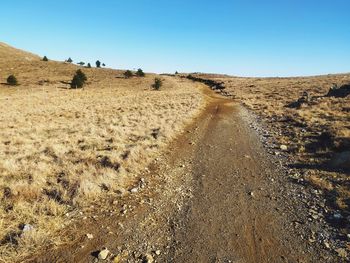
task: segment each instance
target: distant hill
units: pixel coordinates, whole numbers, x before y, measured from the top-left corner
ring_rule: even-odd
[[[114,79],[117,76],[123,76],[123,71],[103,68],[99,69],[93,68],[87,68],[70,63],[66,63],[61,61],[52,61],[48,56],[49,62],[42,61],[42,57],[13,47],[0,41],[0,83],[6,83],[6,78],[10,75],[15,75],[21,85],[20,87],[24,88],[28,87],[32,88],[40,86],[45,82],[45,85],[49,84],[54,87],[70,86],[66,84],[62,84],[62,82],[66,83],[70,81],[76,70],[80,68],[88,75],[89,83],[94,82],[100,82],[100,81],[108,83],[108,80]],[[72,57],[75,62],[80,62],[80,58],[74,58],[74,54],[67,54],[67,58]],[[93,67],[95,64],[96,58],[91,58],[91,61],[85,61],[86,63],[90,62]],[[0,87],[7,88],[9,87],[0,85]]]
[[[39,56],[13,47],[9,45],[2,42],[0,42],[0,56],[1,58],[0,63],[7,63],[14,60],[18,61],[22,60],[23,61],[31,61],[40,60],[40,58]]]

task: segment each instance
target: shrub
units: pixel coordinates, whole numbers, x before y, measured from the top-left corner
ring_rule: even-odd
[[[105,67],[106,66],[105,63],[102,63],[102,66]]]
[[[178,75],[179,74],[177,70],[175,73],[175,75]]]
[[[87,65],[87,68],[91,68],[91,64],[89,62]]]
[[[133,75],[133,73],[129,70],[128,70],[124,72],[124,77],[127,79],[132,77]]]
[[[74,61],[69,57],[66,62],[71,63]]]
[[[7,79],[7,84],[13,86],[18,85],[18,82],[15,76],[14,75],[10,75]]]
[[[73,89],[82,88],[84,85],[87,79],[86,75],[79,69],[80,70],[77,70],[71,82],[71,88]]]
[[[99,68],[101,67],[101,63],[98,59],[96,62],[96,67]]]
[[[83,66],[85,65],[85,62],[81,62],[77,63],[78,65]]]
[[[145,74],[142,69],[138,69],[136,73],[136,76],[141,77],[145,77]]]
[[[43,61],[47,62],[48,60],[48,59],[45,55],[42,60]]]
[[[85,82],[86,80],[87,82],[87,78],[86,75],[81,71],[83,70],[79,69],[76,71],[76,75],[79,75],[77,76]]]
[[[160,90],[160,89],[162,85],[163,84],[161,79],[157,78],[155,78],[154,83],[153,85],[152,83],[152,88],[155,90]]]

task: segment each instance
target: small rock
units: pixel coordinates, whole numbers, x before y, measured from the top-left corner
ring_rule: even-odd
[[[289,148],[285,145],[281,145],[280,148],[282,151],[287,151],[288,149]]]
[[[132,193],[137,193],[138,192],[138,188],[136,187],[134,188],[133,188],[129,191]]]
[[[324,244],[324,245],[328,250],[330,248],[330,244],[329,243],[325,241]]]
[[[93,239],[93,235],[89,233],[87,234],[86,235],[88,239]]]
[[[338,254],[340,257],[345,258],[347,257],[347,251],[343,248],[339,248],[335,250]]]
[[[316,240],[313,238],[309,238],[309,240],[308,240],[310,243],[314,243]]]
[[[161,253],[161,251],[160,250],[156,250],[155,253],[158,257]]]
[[[254,192],[252,191],[253,192],[249,192],[248,194],[253,197],[255,196]]]
[[[33,230],[35,228],[33,226],[29,224],[25,224],[22,229],[23,232],[25,232]]]
[[[154,261],[154,259],[152,255],[150,254],[145,254],[143,261],[145,263],[153,263]]]
[[[122,258],[121,255],[118,255],[114,257],[112,262],[115,263],[121,263],[122,261],[121,262]]]
[[[101,250],[98,255],[98,259],[103,260],[105,260],[107,258],[109,254],[109,250],[106,248],[105,248]]]

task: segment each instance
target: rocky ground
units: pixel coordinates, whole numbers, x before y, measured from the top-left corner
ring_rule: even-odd
[[[64,234],[72,236],[72,242],[66,246],[46,251],[27,260],[33,262],[118,262],[347,262],[347,252],[344,248],[345,241],[341,241],[337,236],[338,231],[329,224],[329,219],[342,220],[342,216],[328,210],[322,191],[313,188],[304,180],[300,171],[287,168],[291,157],[274,140],[271,133],[264,125],[264,121],[236,103],[226,99],[219,98],[209,91],[204,91],[207,97],[208,105],[205,111],[194,123],[187,127],[187,132],[175,140],[164,155],[158,158],[154,162],[141,176],[138,183],[128,191],[103,203],[109,202],[109,207],[97,205],[82,213],[72,228]]]
[[[338,260],[347,262],[349,250],[348,249],[348,243],[350,239],[350,235],[345,236],[339,232],[339,225],[343,225],[345,220],[349,220],[350,218],[344,218],[340,212],[329,208],[327,198],[325,192],[312,186],[304,176],[308,171],[300,169],[291,169],[290,165],[296,162],[293,156],[287,152],[285,148],[279,144],[262,118],[245,108],[246,119],[252,129],[256,131],[267,152],[277,165],[280,166],[288,181],[287,188],[285,185],[285,198],[286,204],[291,201],[291,209],[300,206],[300,213],[295,213],[300,218],[296,218],[293,227],[299,230],[304,224],[304,231],[300,232],[302,238],[306,240],[311,246],[329,250],[332,254],[340,256]]]

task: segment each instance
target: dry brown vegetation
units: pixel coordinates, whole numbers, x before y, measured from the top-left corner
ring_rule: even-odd
[[[196,77],[213,80],[224,83],[226,91],[263,118],[269,131],[269,136],[277,139],[276,152],[281,151],[280,145],[286,145],[293,161],[289,168],[303,175],[312,185],[325,191],[329,198],[332,209],[341,209],[345,216],[350,216],[349,201],[349,190],[350,144],[350,95],[344,98],[325,97],[333,84],[340,86],[350,83],[350,74],[344,74],[309,77],[283,78],[250,78],[232,77],[219,75],[195,74]]]
[[[192,88],[186,81],[174,81],[168,77],[163,77],[163,85],[160,91],[150,90],[155,76],[150,74],[143,78],[123,79],[123,71],[104,69],[82,69],[88,78],[87,85],[84,90],[69,90],[69,82],[78,67],[71,64],[50,61],[45,63],[37,56],[0,44],[0,83],[6,82],[7,75],[15,74],[21,86],[11,87],[4,84],[0,84],[0,200],[0,262],[12,261],[21,257],[43,245],[58,244],[65,241],[64,236],[55,234],[69,223],[68,219],[88,205],[111,195],[121,194],[127,191],[146,167],[204,106],[200,91]]]

